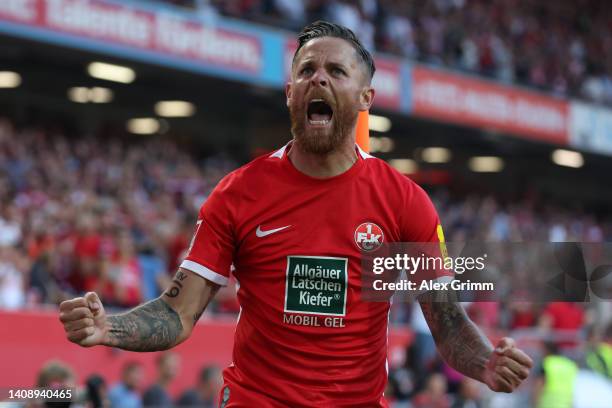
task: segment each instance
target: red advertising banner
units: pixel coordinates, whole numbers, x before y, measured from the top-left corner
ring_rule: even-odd
[[[401,104],[402,83],[401,74],[401,66],[399,62],[389,59],[375,58],[376,70],[373,80],[372,85],[375,90],[374,107],[388,108],[394,110],[400,110]]]
[[[564,145],[568,143],[568,102],[536,93],[486,82],[467,77],[415,66],[412,71],[412,112],[416,115],[480,128],[491,129],[529,137],[537,140]]]
[[[5,369],[0,371],[0,388],[13,387],[34,387],[37,374],[44,363],[57,358],[74,368],[78,383],[82,384],[88,376],[95,373],[103,376],[111,385],[119,380],[121,369],[127,361],[137,361],[142,363],[145,371],[145,385],[149,385],[157,379],[155,359],[159,353],[138,353],[103,347],[83,348],[67,341],[56,311],[20,311],[14,312],[0,311],[0,325],[3,329],[0,339],[0,361]],[[180,368],[177,377],[170,386],[170,392],[174,395],[194,384],[199,371],[203,366],[211,364],[224,368],[231,363],[235,323],[234,319],[210,318],[205,315],[194,330],[190,338],[172,350],[180,356]],[[404,352],[405,348],[412,340],[412,333],[404,328],[392,328],[389,333],[388,344],[389,359],[392,361]]]
[[[260,40],[257,36],[211,27],[184,17],[180,14],[160,11],[155,12],[147,9],[96,0],[0,0],[0,20],[8,21],[63,34],[67,34],[106,42],[110,45],[121,45],[202,62],[204,63],[248,73],[258,73],[263,63],[262,48]]]

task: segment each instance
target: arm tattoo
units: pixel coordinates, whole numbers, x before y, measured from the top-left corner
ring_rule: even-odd
[[[126,313],[108,317],[109,331],[108,335],[109,339],[108,345],[131,351],[154,351],[165,350],[173,347],[184,329],[179,316],[168,304],[159,298],[142,305]]]
[[[427,293],[420,300],[420,304],[440,353],[448,364],[458,371],[469,377],[482,381],[485,369],[493,348],[489,341],[469,318],[459,303],[448,301],[435,301],[432,294]]]
[[[175,276],[172,282],[173,286],[172,286],[163,294],[166,296],[173,298],[177,297],[179,295],[180,291],[183,287],[183,283],[182,283],[188,276],[184,273],[180,271],[178,271]]]
[[[214,286],[211,291],[211,295],[209,296],[208,300],[203,306],[200,311],[193,316],[194,320],[194,325],[198,322],[200,318],[206,309],[208,305],[212,299],[219,289],[221,287],[217,286]]]
[[[198,313],[194,314],[194,326],[197,323],[204,312],[206,308],[206,304]]]

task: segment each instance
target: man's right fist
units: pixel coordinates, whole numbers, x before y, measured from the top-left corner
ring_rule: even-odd
[[[106,316],[104,309],[98,295],[94,292],[88,292],[84,297],[80,297],[65,301],[60,304],[60,321],[63,323],[66,334],[68,340],[82,346],[87,347],[104,344],[107,333]]]

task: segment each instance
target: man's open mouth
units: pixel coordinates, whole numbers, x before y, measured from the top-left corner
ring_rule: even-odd
[[[319,126],[323,126],[329,124],[333,116],[333,110],[329,104],[322,99],[314,99],[309,102],[307,112],[308,120],[310,125]]]

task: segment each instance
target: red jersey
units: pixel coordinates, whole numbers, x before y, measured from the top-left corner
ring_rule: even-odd
[[[310,177],[297,170],[287,157],[290,144],[272,154],[261,157],[231,173],[222,180],[201,208],[197,229],[188,255],[180,266],[218,284],[226,285],[233,264],[233,273],[239,283],[238,298],[241,308],[236,330],[232,365],[224,371],[223,406],[292,407],[386,406],[382,396],[387,380],[386,358],[389,302],[365,302],[360,299],[361,239],[370,237],[367,243],[410,242],[438,242],[438,216],[426,193],[412,181],[383,162],[357,148],[358,159],[350,169],[335,177],[320,179]]]

